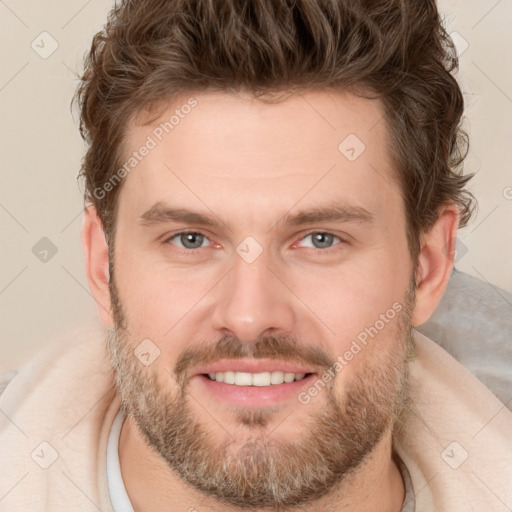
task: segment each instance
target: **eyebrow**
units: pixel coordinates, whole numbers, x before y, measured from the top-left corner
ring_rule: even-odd
[[[356,205],[344,203],[336,203],[334,204],[305,210],[301,210],[295,213],[289,212],[285,214],[273,225],[272,229],[279,225],[297,226],[319,222],[342,222],[344,223],[351,222],[368,225],[374,222],[374,215],[363,207]],[[225,223],[221,221],[219,217],[214,214],[210,215],[182,208],[173,208],[158,202],[138,218],[138,222],[143,225],[148,226],[172,222],[178,222],[188,224],[194,224],[212,228],[218,228],[222,226],[230,227]]]
[[[354,222],[362,224],[371,224],[374,219],[374,215],[363,207],[356,205],[341,203],[300,211],[293,214],[289,213],[283,216],[276,224],[281,224],[294,226],[319,222]]]
[[[158,202],[143,214],[139,218],[139,223],[146,226],[170,222],[181,222],[187,224],[198,224],[212,228],[219,227],[224,223],[221,220],[212,215],[212,216],[181,208],[173,208]]]

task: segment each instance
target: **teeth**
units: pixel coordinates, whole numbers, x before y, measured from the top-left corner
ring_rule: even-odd
[[[304,373],[297,374],[291,373],[285,373],[280,371],[256,373],[240,372],[227,371],[225,372],[209,373],[208,375],[210,379],[219,382],[241,386],[267,386],[293,382],[295,380],[301,380],[305,377]]]
[[[235,372],[231,371],[227,371],[225,372],[224,373],[224,382],[228,384],[235,384]]]
[[[235,372],[235,384],[239,386],[248,386],[252,385],[252,376],[250,373],[240,372]]]
[[[275,371],[270,374],[270,381],[272,385],[281,384],[284,382],[284,373],[279,371]]]
[[[262,372],[264,373],[251,374],[246,374],[250,376],[251,383],[253,386],[267,386],[271,385],[271,374],[268,372]]]

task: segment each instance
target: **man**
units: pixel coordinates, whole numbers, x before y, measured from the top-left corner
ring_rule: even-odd
[[[0,502],[2,510],[203,511],[273,510],[354,511],[510,510],[510,473],[512,469],[511,415],[489,391],[440,348],[412,328],[428,320],[444,293],[452,269],[457,228],[468,223],[474,203],[459,168],[464,156],[464,137],[458,129],[463,109],[462,94],[451,74],[457,62],[433,1],[350,2],[341,0],[275,1],[123,1],[113,9],[105,29],[94,38],[78,94],[82,133],[89,145],[83,165],[87,201],[82,236],[89,286],[106,330],[96,328],[58,343],[12,380],[1,397],[0,406],[8,420],[0,433],[6,496]]]

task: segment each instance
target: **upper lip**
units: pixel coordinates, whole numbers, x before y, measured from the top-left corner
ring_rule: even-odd
[[[224,359],[204,366],[194,371],[192,375],[198,375],[229,371],[238,372],[259,373],[266,372],[281,371],[285,373],[293,373],[298,374],[315,373],[315,370],[302,364],[272,359],[236,359],[234,360]]]

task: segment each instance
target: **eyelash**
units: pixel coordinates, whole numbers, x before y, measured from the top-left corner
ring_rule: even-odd
[[[333,250],[335,250],[336,246],[348,243],[348,242],[339,236],[334,234],[327,231],[322,231],[314,230],[305,234],[301,237],[299,241],[303,240],[309,236],[317,234],[329,235],[340,241],[327,249],[320,249],[311,247],[307,249],[313,250],[317,254],[321,253],[324,254],[329,253]],[[177,232],[165,238],[164,244],[170,244],[173,239],[182,235],[193,234],[200,235],[209,240],[209,237],[200,231],[188,230]],[[194,249],[188,249],[184,248],[176,247],[179,252],[188,254],[197,253],[199,249],[205,248],[206,247],[201,247]]]

